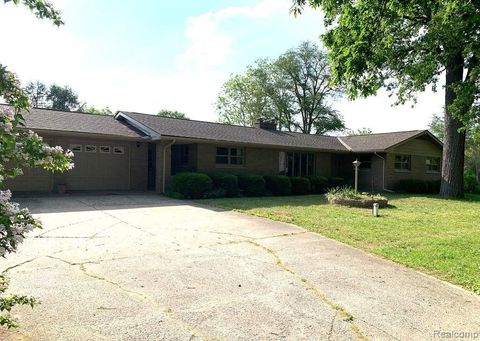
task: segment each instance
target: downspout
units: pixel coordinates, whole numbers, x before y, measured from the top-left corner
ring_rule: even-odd
[[[394,193],[395,192],[386,188],[385,187],[385,161],[386,161],[384,157],[380,156],[377,152],[373,152],[375,153],[373,154],[381,159],[382,159],[382,190],[388,192]]]
[[[172,146],[176,141],[176,139],[173,139],[170,143],[164,146],[163,151],[163,173],[162,171],[163,178],[162,189],[162,193],[164,193],[166,192],[165,188],[166,184],[166,152],[167,148]]]

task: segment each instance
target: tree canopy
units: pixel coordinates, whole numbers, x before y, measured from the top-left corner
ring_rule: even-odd
[[[417,92],[423,91],[430,86],[436,91],[442,77],[445,81],[445,132],[441,194],[450,197],[463,197],[463,174],[465,135],[461,128],[479,116],[480,72],[479,54],[480,48],[480,5],[478,1],[447,0],[443,1],[393,0],[376,1],[372,0],[361,1],[349,0],[293,0],[292,12],[299,15],[305,6],[322,9],[327,30],[323,36],[323,40],[328,50],[331,63],[332,79],[334,83],[345,87],[347,95],[351,98],[374,95],[382,86],[395,95],[398,104],[410,100],[415,101]]]
[[[331,107],[331,103],[341,92],[339,88],[331,86],[330,79],[330,67],[325,54],[317,45],[310,42],[304,42],[299,46],[286,52],[274,60],[264,59],[258,60],[253,66],[249,66],[244,74],[232,76],[224,85],[217,101],[217,110],[219,114],[219,120],[226,123],[253,126],[259,119],[276,121],[280,128],[290,131],[299,131],[303,133],[313,133],[322,134],[326,132],[345,129],[342,117]]]
[[[190,119],[184,113],[174,110],[169,110],[163,109],[158,112],[157,115],[158,116],[166,117],[184,119]]]

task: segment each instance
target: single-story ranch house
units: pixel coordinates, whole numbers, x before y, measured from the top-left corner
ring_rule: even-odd
[[[413,179],[436,180],[440,179],[442,143],[428,131],[409,131],[355,136],[335,137],[279,131],[271,123],[261,122],[255,127],[246,127],[183,119],[169,118],[130,112],[117,112],[114,117],[74,112],[65,112],[43,109],[34,109],[24,114],[26,127],[38,133],[51,145],[59,145],[74,152],[75,169],[62,173],[52,173],[36,169],[26,170],[25,174],[10,181],[7,185],[14,191],[55,191],[58,185],[65,185],[68,190],[154,190],[160,193],[168,190],[172,175],[182,171],[247,173],[264,174],[283,174],[291,176],[305,176],[316,175],[341,177],[349,181],[354,177],[353,160],[358,159],[361,163],[359,174],[359,188],[368,191],[396,190],[400,179]]]

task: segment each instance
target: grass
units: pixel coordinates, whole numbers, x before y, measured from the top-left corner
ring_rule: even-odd
[[[480,195],[470,195],[464,200],[448,200],[433,196],[389,195],[389,207],[381,210],[381,218],[372,218],[370,209],[352,208],[327,204],[323,195],[310,195],[308,196],[244,198],[213,199],[201,200],[200,203],[294,224],[369,252],[375,254],[454,283],[480,294]]]

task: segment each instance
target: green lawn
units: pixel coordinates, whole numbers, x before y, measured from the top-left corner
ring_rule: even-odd
[[[208,199],[197,202],[226,209],[230,209],[283,222],[293,223],[306,229],[340,241],[452,282],[480,294],[480,195],[470,195],[464,200],[448,200],[433,196],[388,195],[390,207],[381,210],[381,217],[373,218],[369,209],[359,209],[328,205],[322,195],[305,196],[248,198]]]

